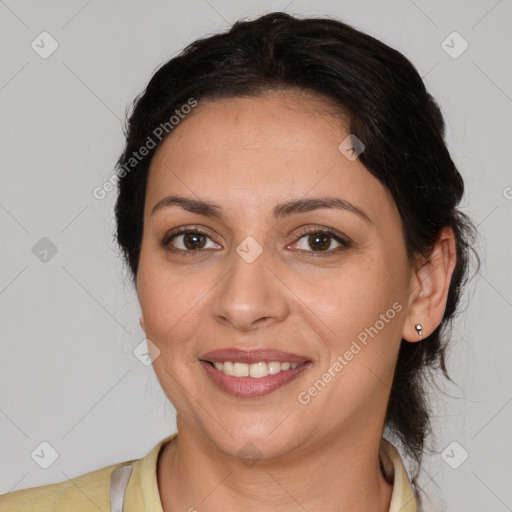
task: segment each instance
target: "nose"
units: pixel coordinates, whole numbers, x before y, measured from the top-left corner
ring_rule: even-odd
[[[241,331],[250,331],[284,321],[289,313],[288,290],[284,282],[280,277],[279,266],[275,264],[275,259],[269,250],[263,250],[261,254],[253,261],[246,259],[234,251],[228,263],[230,269],[215,289],[215,294],[212,301],[212,312],[216,321]]]

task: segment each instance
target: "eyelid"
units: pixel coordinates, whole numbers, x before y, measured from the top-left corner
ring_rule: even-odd
[[[300,249],[294,252],[307,253],[314,256],[329,255],[335,254],[340,250],[348,249],[353,246],[353,241],[347,236],[332,228],[325,226],[317,225],[315,226],[308,226],[300,228],[294,239],[287,247],[297,244],[303,236],[311,235],[319,233],[327,235],[337,241],[340,245],[340,247],[323,251],[308,251]],[[197,225],[191,225],[189,226],[182,226],[169,231],[162,237],[161,244],[164,249],[170,252],[189,255],[192,254],[199,255],[213,250],[211,249],[186,250],[180,249],[171,249],[167,246],[171,241],[175,237],[191,233],[195,233],[200,235],[204,235],[217,245],[220,245],[208,231],[207,228],[202,227],[198,229]]]
[[[334,229],[327,226],[318,225],[311,227],[309,226],[304,228],[300,228],[300,230],[297,235],[299,240],[303,236],[309,234],[322,233],[330,235],[334,238],[342,241],[340,243],[352,244],[353,242],[349,237],[338,231]]]
[[[296,238],[292,245],[296,244],[305,236],[316,234],[323,234],[333,239],[341,245],[333,249],[329,249],[325,251],[308,251],[300,249],[299,252],[305,253],[309,256],[317,257],[334,255],[339,253],[339,252],[353,247],[353,241],[347,236],[330,227],[317,225],[313,227],[304,227],[296,236]]]
[[[168,245],[174,238],[180,236],[188,234],[196,234],[205,236],[213,242],[218,245],[220,245],[208,231],[207,228],[199,228],[195,226],[181,226],[181,227],[173,229],[167,232],[162,238],[160,243],[164,249],[174,253],[187,254],[199,254],[203,253],[207,251],[211,251],[211,249],[190,250],[176,249],[170,249]]]

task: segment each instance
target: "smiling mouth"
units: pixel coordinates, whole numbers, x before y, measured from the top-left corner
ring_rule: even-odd
[[[247,398],[263,397],[287,385],[296,379],[314,363],[305,355],[278,350],[269,347],[249,350],[236,347],[230,347],[212,350],[199,356],[199,362],[209,378],[218,389],[232,396]]]
[[[232,361],[205,361],[217,370],[229,376],[236,377],[250,377],[254,379],[264,378],[270,375],[276,375],[282,372],[296,369],[299,366],[304,365],[309,361],[305,361],[301,363],[293,362],[287,362],[271,361],[269,362],[261,361],[254,363],[247,363]]]
[[[217,361],[199,360],[200,363],[210,380],[219,389],[230,396],[245,398],[254,398],[263,397],[270,394],[292,382],[296,379],[312,365],[311,361],[296,362],[260,361],[253,363],[226,361]]]

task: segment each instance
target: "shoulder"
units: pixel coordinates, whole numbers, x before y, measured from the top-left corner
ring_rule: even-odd
[[[162,512],[157,483],[157,462],[159,454],[164,445],[176,437],[176,433],[157,443],[147,455],[140,459],[134,459],[107,466],[100,469],[67,479],[61,482],[42,486],[34,487],[0,495],[0,512],[86,512],[111,511],[110,492],[112,474],[115,469],[128,464],[132,466],[132,472],[128,479],[128,486],[122,492],[126,492],[127,501],[125,510],[140,510],[149,509]],[[115,483],[115,491],[118,495],[120,491]]]
[[[118,467],[125,463],[119,463],[77,476],[58,483],[25,489],[5,494],[0,496],[0,512],[67,512],[71,511],[78,512],[94,512],[110,510],[110,499],[109,494],[111,473]]]

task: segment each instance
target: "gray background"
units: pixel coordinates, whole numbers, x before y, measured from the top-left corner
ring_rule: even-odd
[[[446,115],[448,147],[466,182],[467,194],[462,206],[479,227],[483,265],[464,298],[468,310],[455,324],[448,366],[457,386],[439,380],[447,395],[433,390],[435,454],[426,456],[421,486],[431,503],[425,510],[446,507],[451,511],[512,511],[511,368],[512,344],[511,237],[512,187],[510,129],[512,118],[511,28],[512,8],[510,0],[462,1],[265,1],[237,2],[228,0],[148,1],[54,1],[48,2],[0,0],[0,43],[2,50],[0,89],[0,133],[1,165],[0,216],[2,229],[0,279],[1,342],[0,403],[0,493],[55,482],[121,461],[144,456],[159,440],[175,431],[175,416],[150,368],[143,365],[132,352],[145,338],[138,322],[140,307],[113,244],[115,191],[98,201],[91,192],[109,177],[123,145],[122,121],[126,107],[147,83],[155,68],[197,37],[223,30],[237,19],[281,9],[296,15],[331,15],[365,31],[403,52],[414,63]],[[59,456],[48,469],[41,469],[30,453],[52,455],[42,442],[50,443]],[[59,43],[56,51],[44,60],[31,46],[33,41],[48,52],[51,41],[40,33],[46,31]],[[455,59],[448,54],[462,50],[461,38],[446,38],[455,30],[469,43],[468,49]],[[49,245],[46,236],[57,249],[56,254],[42,252]]]

